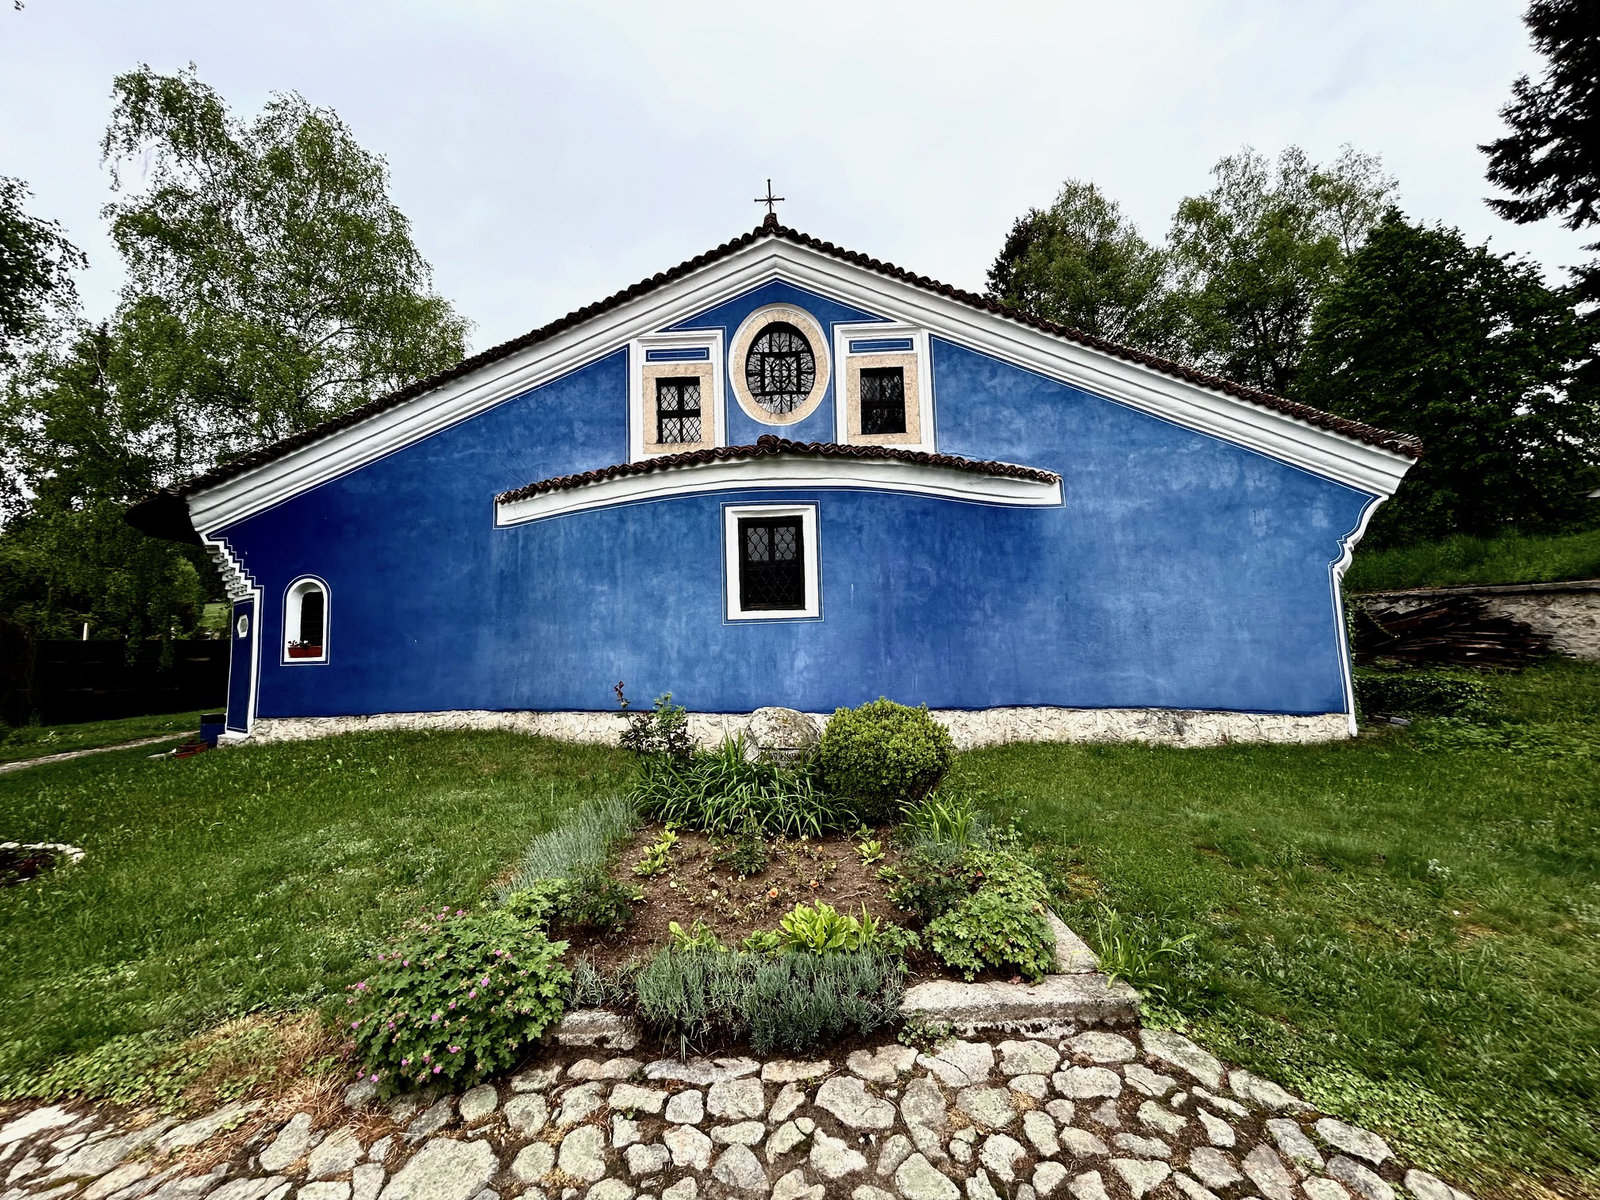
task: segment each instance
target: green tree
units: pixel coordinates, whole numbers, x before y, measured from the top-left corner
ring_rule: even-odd
[[[1169,243],[1185,314],[1184,338],[1189,357],[1221,376],[1282,395],[1292,389],[1316,303],[1337,280],[1343,263],[1382,214],[1394,184],[1376,159],[1347,148],[1328,166],[1313,165],[1301,149],[1292,146],[1283,151],[1275,166],[1250,148],[1221,159],[1213,171],[1215,186],[1204,194],[1183,199],[1173,220]]]
[[[988,274],[988,295],[997,301],[1083,332],[1158,354],[1171,354],[1175,349],[1176,315],[1169,286],[1169,260],[1164,250],[1147,242],[1117,204],[1090,182],[1068,180],[1049,209],[1033,209],[1017,220]]]
[[[22,180],[0,176],[0,367],[14,366],[20,347],[45,333],[51,321],[76,308],[76,294],[72,271],[87,265],[83,254],[66,238],[59,224],[29,215],[23,206],[30,193]]]
[[[116,329],[143,378],[126,382],[168,409],[185,470],[200,469],[314,425],[456,363],[464,354],[468,325],[431,287],[431,271],[411,240],[409,223],[389,197],[386,161],[362,148],[339,116],[292,93],[275,94],[251,122],[235,118],[220,95],[197,79],[194,70],[164,76],[143,65],[114,80],[115,109],[101,148],[122,198],[107,207],[113,240],[128,268]],[[123,190],[134,165],[145,168],[137,188]]]
[[[1379,546],[1465,533],[1487,536],[1510,524],[1525,528],[1556,527],[1581,515],[1584,488],[1594,485],[1600,454],[1600,411],[1568,387],[1569,374],[1585,343],[1570,297],[1546,286],[1536,265],[1466,244],[1457,229],[1410,224],[1392,209],[1350,261],[1340,280],[1318,307],[1296,394],[1308,403],[1371,423],[1419,435],[1426,451],[1393,501],[1381,508],[1368,535]]]
[[[124,522],[125,507],[172,473],[172,440],[158,405],[119,386],[118,379],[134,374],[126,349],[105,326],[81,329],[67,344],[38,347],[9,382],[0,411],[4,428],[6,525],[0,540],[0,613],[35,637],[73,637],[87,621],[96,637],[178,637],[193,630],[208,594],[217,590],[216,574],[200,549],[146,537]]]

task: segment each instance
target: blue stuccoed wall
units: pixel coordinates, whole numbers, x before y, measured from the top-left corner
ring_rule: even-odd
[[[936,339],[931,346],[940,450],[1046,467],[1064,476],[1062,508],[1018,509],[864,491],[722,493],[617,507],[496,530],[492,496],[515,485],[626,460],[626,355],[618,353],[229,528],[225,535],[264,589],[259,717],[466,709],[610,709],[619,678],[638,702],[668,690],[692,710],[743,712],[769,703],[821,711],[881,696],[943,708],[1031,705],[1194,708],[1303,713],[1345,710],[1340,637],[1328,568],[1370,497],[1303,471]],[[817,501],[823,613],[819,621],[724,622],[721,507],[749,499]],[[327,665],[279,665],[284,590],[302,573],[329,581],[331,660]],[[824,324],[867,317],[776,284],[693,320],[735,327],[748,310],[777,299],[806,306]]]

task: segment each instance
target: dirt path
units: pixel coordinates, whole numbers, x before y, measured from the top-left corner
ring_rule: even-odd
[[[130,741],[108,746],[89,748],[47,755],[36,758],[0,764],[0,774],[37,766],[74,759],[89,755],[183,740],[189,735],[181,733],[170,733]]]

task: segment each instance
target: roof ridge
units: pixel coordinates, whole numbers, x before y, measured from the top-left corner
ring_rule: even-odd
[[[784,456],[830,457],[902,462],[955,469],[997,477],[1023,479],[1043,483],[1059,483],[1061,477],[1055,472],[1018,464],[917,451],[898,447],[818,442],[803,443],[765,433],[752,444],[712,447],[620,463],[587,471],[540,480],[497,495],[496,504],[509,503],[539,495],[628,476],[647,474],[666,469],[728,461]]]

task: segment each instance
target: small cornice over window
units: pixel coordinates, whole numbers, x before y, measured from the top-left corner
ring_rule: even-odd
[[[328,662],[329,645],[329,590],[325,581],[313,576],[304,576],[291,583],[285,594],[282,662],[288,666]]]

